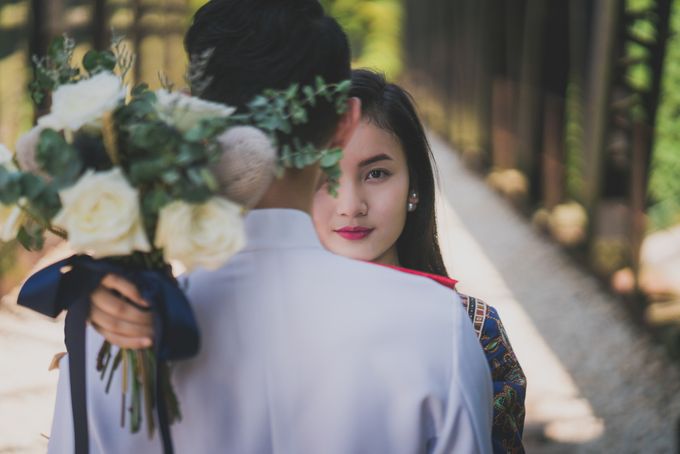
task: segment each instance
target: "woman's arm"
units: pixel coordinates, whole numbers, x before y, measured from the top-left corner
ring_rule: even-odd
[[[494,390],[494,415],[493,436],[494,452],[524,452],[522,440],[525,413],[526,377],[518,361],[510,343],[501,320],[496,310],[488,305],[488,312],[483,327],[480,340],[491,371]]]

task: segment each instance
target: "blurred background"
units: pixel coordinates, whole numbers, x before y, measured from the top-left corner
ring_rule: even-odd
[[[440,221],[450,272],[470,282],[464,290],[480,295],[499,308],[530,380],[527,419],[527,452],[677,452],[680,408],[678,378],[680,348],[680,0],[323,0],[324,7],[342,23],[350,38],[356,67],[376,68],[410,89],[431,132],[441,181]],[[185,87],[183,35],[202,0],[0,0],[0,142],[12,147],[19,135],[30,128],[43,106],[33,106],[26,88],[32,77],[31,55],[44,55],[51,38],[66,33],[77,41],[76,62],[89,48],[107,48],[113,33],[122,36],[138,57],[128,82],[147,81],[153,88],[160,86],[159,70],[179,88]],[[52,354],[63,349],[60,324],[24,312],[14,305],[17,286],[31,270],[68,252],[55,239],[41,252],[26,252],[14,243],[0,243],[0,433],[0,452],[42,452],[47,443],[55,377],[44,372]],[[521,261],[528,267],[521,277],[512,273]],[[598,405],[609,384],[611,394]],[[463,199],[480,200],[473,208]],[[560,266],[545,266],[545,257]],[[499,276],[495,285],[485,277]]]

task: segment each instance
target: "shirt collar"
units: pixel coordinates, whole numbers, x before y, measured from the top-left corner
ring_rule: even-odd
[[[448,277],[425,272],[392,265],[383,265],[379,264],[379,265],[394,269],[405,273],[410,274],[416,275],[428,278],[442,285],[450,288],[456,291],[456,287],[458,280]]]
[[[247,243],[243,251],[250,251],[260,249],[310,248],[322,248],[310,216],[303,211],[292,209],[254,209],[246,215],[245,224]]]

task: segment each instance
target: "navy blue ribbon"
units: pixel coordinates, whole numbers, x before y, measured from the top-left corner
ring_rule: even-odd
[[[89,448],[88,424],[86,403],[85,328],[90,309],[90,296],[107,273],[115,274],[123,277],[135,285],[143,299],[150,303],[153,316],[154,334],[154,348],[156,356],[156,399],[159,427],[165,453],[172,454],[173,450],[165,399],[162,394],[163,388],[160,378],[162,361],[185,359],[196,355],[199,348],[199,332],[190,304],[169,271],[134,269],[104,260],[96,260],[86,255],[75,255],[36,272],[24,283],[18,298],[18,304],[54,318],[64,310],[68,310],[65,322],[65,342],[69,357],[69,368],[76,454],[87,453]]]

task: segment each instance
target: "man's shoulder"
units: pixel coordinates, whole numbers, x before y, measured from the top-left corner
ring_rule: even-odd
[[[187,277],[190,292],[205,293],[206,298],[213,300],[216,290],[219,295],[251,299],[275,295],[278,305],[288,300],[295,300],[297,304],[317,306],[342,306],[341,311],[392,311],[398,308],[404,313],[419,312],[447,318],[459,316],[462,306],[456,292],[425,277],[408,274],[386,267],[337,255],[320,248],[248,252],[238,254],[224,267],[214,272],[198,271]]]
[[[346,258],[326,252],[315,264],[314,268],[301,270],[291,269],[289,275],[295,286],[299,286],[299,294],[322,294],[325,305],[343,307],[339,310],[351,313],[358,312],[362,314],[374,313],[385,319],[385,324],[392,325],[402,323],[414,327],[420,325],[426,329],[436,329],[435,326],[446,327],[446,331],[450,332],[451,322],[458,323],[459,318],[466,317],[459,297],[456,292],[422,276],[408,274],[394,269],[372,263]]]
[[[343,276],[334,282],[337,286],[350,285],[358,289],[362,288],[373,293],[370,295],[390,295],[411,301],[424,309],[429,306],[439,306],[441,310],[449,311],[454,303],[460,306],[460,301],[456,292],[437,283],[426,277],[406,273],[387,267],[368,262],[359,261],[336,256],[332,263],[332,267],[337,267],[337,276]]]
[[[450,300],[455,292],[425,277],[407,273],[388,267],[364,261],[347,258],[323,251],[319,256],[315,267],[319,273],[332,271],[337,275],[356,283],[360,283],[366,286],[383,286],[387,284],[389,289],[394,288],[395,291],[409,291],[424,292]]]

